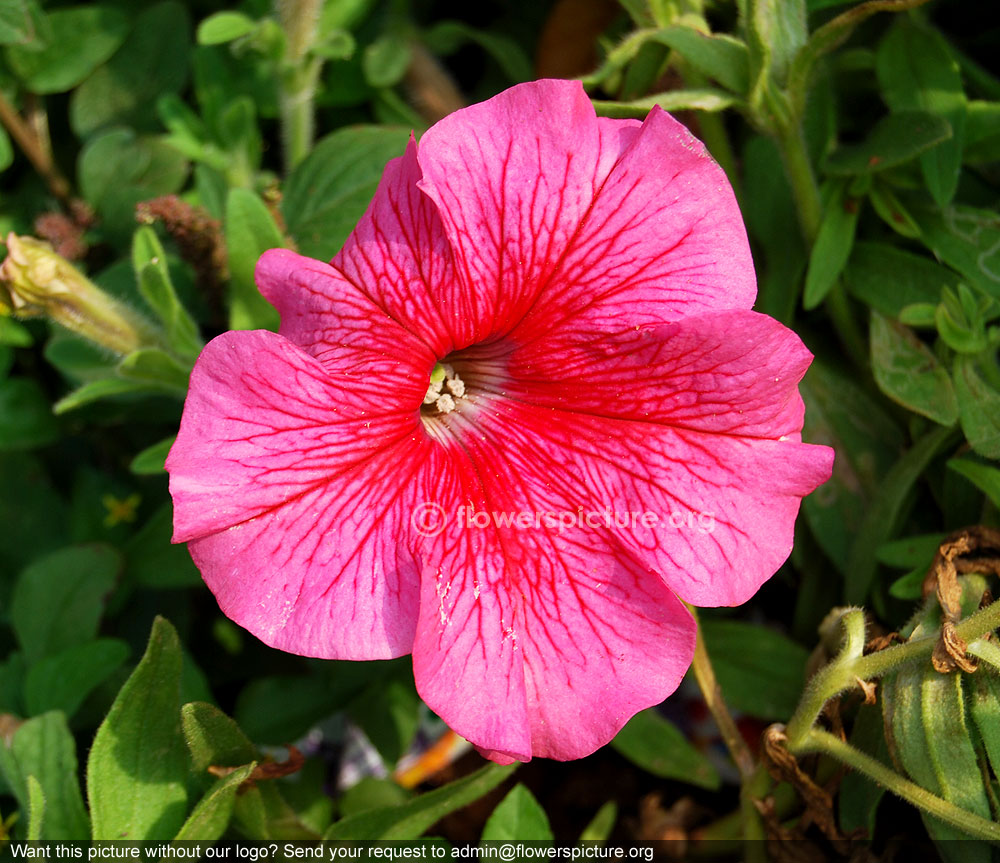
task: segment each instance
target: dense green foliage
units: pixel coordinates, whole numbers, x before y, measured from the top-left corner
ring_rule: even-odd
[[[540,74],[580,76],[603,115],[642,117],[653,103],[680,113],[731,176],[758,265],[759,309],[796,329],[817,357],[801,388],[807,406],[804,439],[836,448],[835,476],[804,503],[793,557],[748,607],[700,613],[703,636],[723,698],[755,737],[768,722],[788,722],[787,753],[820,752],[860,770],[840,781],[834,818],[816,819],[828,838],[863,828],[884,841],[896,828],[877,819],[881,790],[863,776],[867,756],[892,772],[894,788],[922,808],[930,837],[980,836],[1000,815],[1000,652],[983,635],[998,624],[995,613],[962,630],[960,621],[990,602],[984,577],[968,575],[949,619],[964,634],[978,671],[934,671],[929,657],[943,618],[934,595],[907,628],[937,548],[949,533],[971,525],[998,526],[1000,502],[1000,79],[985,67],[1000,47],[971,4],[901,0],[628,0],[571,4],[507,0],[475,8],[428,0],[251,0],[230,4],[208,0],[0,0],[0,235],[42,236],[105,293],[70,310],[50,294],[9,300],[0,282],[0,743],[0,833],[22,838],[397,838],[602,840],[657,837],[657,814],[693,794],[701,809],[675,815],[681,828],[721,840],[793,834],[810,789],[774,784],[755,756],[727,736],[744,790],[740,807],[730,759],[708,757],[704,732],[679,710],[645,711],[573,774],[553,764],[498,768],[470,753],[449,773],[416,790],[380,777],[337,790],[337,772],[354,728],[363,732],[390,777],[417,737],[444,731],[416,696],[408,660],[368,664],[306,660],[267,649],[222,616],[183,546],[173,546],[164,459],[176,430],[190,368],[205,340],[227,329],[276,328],[278,315],[257,293],[252,270],[261,251],[284,244],[321,259],[333,256],[367,206],[386,161],[444,112]],[[844,606],[864,606],[873,627],[909,638],[897,661],[862,657],[866,631]],[[845,727],[852,749],[812,726],[825,699],[846,690],[826,721]],[[855,678],[883,677],[874,707],[861,705]],[[462,828],[440,819],[492,793],[489,807],[469,810]],[[833,760],[805,764],[821,784],[834,776]],[[977,549],[997,558],[998,535],[985,531]],[[769,819],[745,801],[774,795]],[[907,790],[906,777],[950,810]],[[706,854],[740,853],[721,841]],[[836,655],[810,690],[806,679]],[[589,775],[589,790],[567,789]]]

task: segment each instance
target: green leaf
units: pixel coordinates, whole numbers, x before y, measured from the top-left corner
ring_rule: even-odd
[[[248,764],[257,758],[256,749],[232,718],[213,705],[202,702],[193,702],[184,705],[181,710],[181,718],[184,735],[191,757],[193,770],[197,773],[203,773],[211,766],[236,767]]]
[[[14,162],[14,149],[8,133],[0,126],[0,172],[5,170]]]
[[[869,200],[879,217],[896,232],[902,236],[912,239],[918,239],[920,235],[920,228],[909,211],[901,202],[890,185],[876,180],[872,182],[868,195]]]
[[[352,30],[368,16],[376,4],[378,0],[338,0],[338,2],[324,4],[321,14],[319,29],[321,34],[325,34],[333,30]]]
[[[921,683],[921,711],[931,762],[942,797],[963,809],[977,814],[986,819],[991,819],[990,809],[966,720],[965,703],[962,683],[964,675],[958,673],[944,674],[927,670]]]
[[[279,792],[274,782],[264,782],[255,789],[251,789],[237,796],[233,817],[235,829],[247,838],[259,840],[304,840],[315,841],[320,838],[318,834],[305,825]]]
[[[838,798],[839,817],[841,830],[848,835],[859,828],[866,829],[868,837],[874,835],[876,811],[886,790],[859,772],[851,770],[847,772],[842,781]],[[881,713],[878,708],[862,706],[859,710],[850,735],[850,744],[856,748],[884,763],[888,758],[888,748],[886,744]]]
[[[1000,222],[995,211],[957,205],[953,205],[941,209],[929,207],[914,207],[913,214],[920,227],[922,240],[938,258],[959,272],[972,284],[996,299],[1000,299]]]
[[[921,156],[921,168],[931,194],[940,207],[946,205],[954,196],[961,168],[966,109],[964,93],[958,67],[944,38],[935,30],[917,25],[912,19],[900,15],[879,47],[876,58],[876,72],[885,101],[893,111],[923,110],[937,115],[949,123],[953,132],[950,138],[939,143]]]
[[[912,536],[886,543],[878,548],[876,555],[879,562],[898,568],[908,568],[920,566],[926,571],[944,539],[945,534],[939,533]]]
[[[43,835],[42,831],[45,812],[45,796],[40,783],[34,775],[28,775],[27,780],[28,808],[28,821],[27,838],[29,842],[41,840]]]
[[[175,434],[144,449],[133,458],[129,466],[132,473],[139,475],[157,475],[165,472],[165,460],[176,439]]]
[[[870,335],[872,370],[877,384],[884,393],[898,403],[945,426],[952,426],[958,420],[958,404],[949,374],[931,350],[924,345],[910,329],[872,310],[870,318]]]
[[[196,35],[196,40],[199,45],[212,45],[225,43],[237,39],[250,33],[256,29],[257,21],[242,13],[233,11],[222,11],[210,15],[199,24]]]
[[[178,298],[170,277],[165,252],[154,230],[147,226],[142,226],[134,233],[132,247],[132,259],[140,293],[165,326],[168,344],[180,356],[195,359],[203,347],[196,324]]]
[[[347,790],[339,801],[339,810],[341,818],[349,817],[363,812],[394,807],[413,799],[416,795],[411,791],[402,787],[391,779],[383,779],[367,776]]]
[[[923,684],[927,675],[939,676],[948,683],[948,678],[960,678],[958,674],[940,675],[928,667],[926,672],[923,665],[913,664],[902,668],[899,672],[886,678],[881,688],[885,729],[890,752],[894,762],[904,770],[914,782],[936,795],[943,796],[942,789],[932,757],[923,701]],[[966,838],[956,829],[928,816],[922,816],[929,835],[936,841]],[[989,861],[988,848],[986,857],[976,856],[975,863]],[[964,843],[972,852],[974,843]]]
[[[182,660],[180,645],[176,632],[164,618],[156,617],[146,652],[133,673],[123,686],[95,737],[87,765],[87,790],[92,818],[94,839],[163,840],[172,839],[184,823],[188,797],[186,787],[190,763],[181,730],[179,698]]]
[[[38,559],[21,573],[15,586],[10,607],[11,624],[30,664],[69,648],[84,644],[95,637],[104,610],[105,598],[110,591],[121,568],[121,557],[111,546],[95,545],[71,546]]]
[[[990,298],[976,296],[970,288],[964,284],[959,284],[956,290],[945,289],[942,293],[942,300],[934,312],[934,324],[943,341],[951,348],[959,353],[979,354],[987,350],[989,343],[984,312],[992,302]]]
[[[255,172],[259,169],[263,145],[258,122],[256,105],[248,95],[233,98],[220,113],[216,125],[219,139],[226,151],[225,158],[231,163],[227,176],[232,185],[236,185],[238,180],[248,184],[252,183]]]
[[[52,406],[52,410],[56,415],[65,413],[104,398],[144,392],[148,392],[150,388],[147,383],[117,378],[103,378],[86,383],[62,398]]]
[[[184,396],[186,396],[191,366],[186,366],[164,351],[157,348],[144,348],[133,352],[124,357],[117,366],[117,371],[122,377]]]
[[[603,804],[581,833],[579,839],[579,843],[592,842],[605,843],[611,835],[617,820],[618,810],[617,805],[612,799]]]
[[[990,386],[981,374],[974,358],[966,355],[956,356],[953,378],[959,406],[962,429],[970,445],[978,454],[994,459],[1000,459],[1000,392]]]
[[[750,234],[763,251],[762,266],[758,265],[759,292],[756,309],[785,322],[791,321],[798,303],[800,286],[807,258],[791,188],[786,177],[780,151],[772,139],[761,134],[750,139],[743,151],[744,192],[740,204]]]
[[[878,547],[875,558],[881,563],[896,568],[909,569],[910,571],[893,582],[889,588],[889,594],[894,597],[910,601],[916,601],[922,598],[923,583],[929,566],[945,537],[944,533],[936,533],[912,536],[886,543]]]
[[[386,33],[367,46],[362,55],[362,69],[367,83],[374,88],[391,88],[401,81],[409,65],[412,51],[408,39],[396,33]]]
[[[119,124],[140,130],[156,129],[156,99],[166,93],[179,93],[187,81],[190,50],[190,27],[186,7],[175,0],[165,0],[142,9],[136,17],[130,33],[121,48],[74,91],[70,103],[70,121],[74,132],[83,139],[102,127]]]
[[[983,669],[980,673],[970,675],[968,682],[969,686],[969,705],[971,716],[995,775],[1000,773],[1000,678]]]
[[[862,144],[841,146],[826,159],[826,172],[833,175],[859,175],[876,173],[906,162],[939,143],[951,137],[952,131],[948,122],[939,116],[923,111],[904,111],[890,114],[879,121]]]
[[[21,715],[26,713],[22,696],[26,674],[26,664],[23,654],[18,651],[12,651],[7,656],[6,660],[0,663],[0,712]]]
[[[322,664],[322,672],[301,676],[260,677],[252,680],[238,696],[235,712],[237,722],[250,738],[259,743],[280,745],[284,742],[297,739],[318,722],[337,710],[345,708],[350,701],[372,683],[373,677],[386,673],[393,663],[365,663],[328,661]],[[274,703],[283,705],[281,712],[273,710]]]
[[[409,137],[409,130],[367,126],[342,129],[323,138],[288,178],[284,190],[282,209],[289,234],[294,238],[302,254],[326,260],[333,257],[364,213],[374,193],[388,160],[402,153]]]
[[[202,842],[218,840],[225,833],[233,814],[241,784],[248,778],[256,765],[254,762],[238,768],[227,776],[221,778],[211,787],[197,804],[175,837],[175,841],[197,840]]]
[[[868,504],[880,487],[883,475],[890,469],[898,457],[903,444],[903,435],[879,402],[874,399],[851,378],[836,371],[821,360],[816,360],[802,382],[801,389],[806,406],[803,439],[832,446],[837,453],[831,479],[803,501],[803,510],[810,527],[822,549],[843,575],[848,572],[850,546],[861,527]]]
[[[394,679],[380,679],[352,702],[348,712],[378,751],[388,766],[393,766],[407,750],[412,742],[419,724],[419,710],[421,702],[414,688],[411,676],[407,674],[408,680]]]
[[[958,458],[947,461],[947,467],[951,469],[970,480],[973,484],[989,497],[996,508],[1000,509],[1000,469],[968,458]]]
[[[923,583],[927,571],[917,569],[909,572],[893,581],[888,588],[888,594],[895,598],[913,602],[922,598],[923,592]]]
[[[38,51],[47,43],[51,35],[46,16],[42,12],[35,0],[0,0],[0,45],[34,45]]]
[[[517,41],[487,30],[472,27],[460,21],[446,20],[437,23],[423,32],[422,37],[432,52],[440,54],[451,54],[464,44],[472,42],[484,49],[496,62],[510,81],[519,82],[531,80],[534,76],[531,61]]]
[[[842,184],[833,189],[824,211],[818,234],[810,255],[804,289],[803,304],[806,309],[812,309],[819,305],[833,287],[851,254],[860,210],[860,201],[848,195],[846,186]]]
[[[895,532],[905,501],[916,483],[932,460],[955,436],[950,428],[938,426],[923,436],[901,457],[885,475],[865,512],[859,529],[853,539],[845,573],[845,598],[848,603],[861,604],[865,599],[877,570],[875,550],[886,542]]]
[[[78,161],[78,173],[82,195],[102,217],[102,230],[124,244],[132,236],[135,226],[135,207],[140,201],[177,192],[184,184],[188,171],[187,160],[161,138],[150,136],[137,137],[131,129],[118,128],[108,130],[89,138],[80,153]]]
[[[977,101],[967,102],[966,129],[966,138],[963,159],[966,164],[987,164],[996,160],[996,155],[1000,148],[1000,102]]]
[[[419,838],[424,832],[443,817],[468,805],[486,794],[510,776],[518,765],[503,766],[491,764],[470,775],[397,806],[355,814],[334,823],[324,836],[324,840],[398,840]]]
[[[735,621],[703,619],[699,624],[723,694],[730,707],[765,720],[791,716],[797,706],[805,681],[805,666],[809,652],[785,636],[764,627]]]
[[[804,0],[748,0],[747,7],[748,11],[751,63],[757,73],[752,77],[759,82],[764,75],[779,86],[785,82],[792,60],[806,42],[808,33],[806,19],[806,6]]]
[[[44,358],[67,378],[74,383],[82,383],[114,376],[114,367],[116,359],[95,344],[64,330],[54,329],[46,343],[43,352]]]
[[[266,329],[277,330],[279,322],[277,310],[266,301],[257,289],[254,279],[254,271],[258,259],[265,250],[284,246],[284,239],[268,209],[258,196],[249,190],[234,188],[229,191],[226,205],[225,234],[231,278],[230,325],[231,329]]]
[[[0,532],[0,566],[15,572],[40,556],[68,542],[68,527],[65,501],[55,489],[47,472],[40,461],[28,453],[0,453],[0,522],[5,527]]]
[[[699,72],[718,83],[736,95],[745,97],[749,89],[749,53],[746,43],[729,35],[706,33],[689,26],[679,24],[656,32],[652,38],[676,51]]]
[[[484,826],[481,838],[484,841],[552,841],[554,837],[546,813],[536,799],[524,785],[517,783],[496,807]]]
[[[157,590],[187,587],[201,583],[201,577],[185,545],[171,543],[172,528],[172,506],[167,502],[124,544],[123,551],[126,557],[126,576],[130,582]]]
[[[595,110],[599,116],[615,118],[644,118],[652,108],[659,107],[666,111],[701,110],[709,112],[718,112],[738,104],[738,100],[726,91],[710,88],[693,88],[672,90],[629,101],[610,101],[592,100]]]
[[[113,674],[128,658],[130,651],[126,643],[117,639],[99,639],[73,646],[40,660],[29,668],[24,685],[24,698],[29,715],[37,715],[53,710],[61,710],[68,718],[72,716],[90,693]]]
[[[34,339],[27,327],[10,317],[4,316],[0,316],[0,345],[15,347],[31,347],[34,343]]]
[[[129,21],[121,10],[111,5],[95,4],[56,9],[46,14],[52,37],[41,50],[11,45],[7,52],[7,58],[12,69],[28,90],[38,94],[62,93],[75,87],[115,53],[123,43],[129,28]]]
[[[612,746],[630,761],[647,772],[662,778],[681,780],[700,787],[715,790],[720,787],[721,781],[717,772],[709,760],[689,743],[683,734],[675,725],[659,715],[654,707],[638,713],[621,729],[612,742]]]
[[[28,783],[31,776],[36,780],[45,800],[45,814],[41,838],[48,840],[78,840],[89,835],[88,821],[78,782],[76,744],[68,728],[65,716],[60,712],[54,711],[28,720],[19,726],[9,746],[0,742],[0,771],[23,812],[30,813],[32,808]]]
[[[942,287],[958,285],[958,276],[951,270],[926,257],[914,254],[885,243],[860,242],[855,245],[844,273],[844,281],[851,294],[884,315],[897,318],[905,307],[920,303],[937,305],[940,299]]]
[[[35,380],[24,377],[13,377],[0,381],[0,450],[17,451],[34,449],[48,445],[59,437],[59,428],[52,414],[52,409],[41,388]]]

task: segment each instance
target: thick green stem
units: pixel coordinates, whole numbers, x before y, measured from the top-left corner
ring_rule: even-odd
[[[813,752],[825,753],[872,779],[883,787],[931,815],[953,826],[972,837],[1000,844],[1000,825],[958,807],[897,774],[891,769],[828,732],[817,729],[811,729],[799,747],[798,754]]]
[[[280,103],[285,170],[290,171],[310,153],[314,137],[315,112],[314,99],[322,61],[308,56],[316,38],[317,27],[324,0],[276,0],[276,13],[286,37],[285,67],[280,79]]]

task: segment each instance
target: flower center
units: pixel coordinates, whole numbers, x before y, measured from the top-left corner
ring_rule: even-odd
[[[453,412],[466,397],[466,389],[465,384],[453,367],[446,363],[437,363],[432,371],[428,388],[423,400],[422,413],[426,416],[438,416]]]

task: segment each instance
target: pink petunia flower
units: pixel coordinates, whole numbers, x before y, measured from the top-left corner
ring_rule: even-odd
[[[693,657],[694,623],[684,605],[732,605],[746,601],[789,555],[799,500],[830,476],[833,451],[799,441],[804,408],[796,388],[812,357],[792,331],[754,311],[755,279],[744,228],[726,176],[687,130],[658,108],[643,122],[598,118],[578,82],[542,81],[519,86],[443,119],[388,166],[368,212],[330,265],[283,250],[266,252],[257,268],[258,286],[281,313],[281,332],[229,332],[208,344],[194,369],[178,438],[167,461],[175,510],[175,542],[185,542],[225,614],[275,648],[319,658],[384,659],[412,653],[416,688],[431,708],[493,761],[583,757],[608,741],[633,714],[674,691]]]

